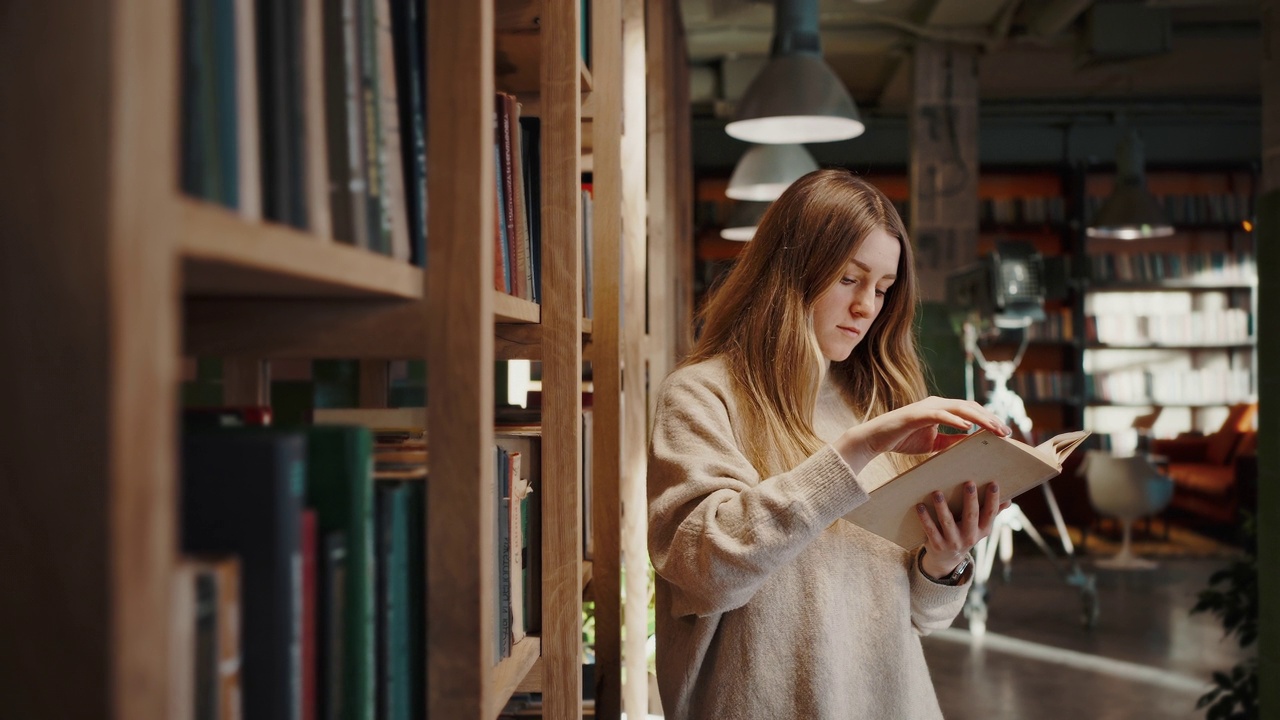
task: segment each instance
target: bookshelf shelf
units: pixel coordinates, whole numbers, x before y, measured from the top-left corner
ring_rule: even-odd
[[[507,294],[497,290],[493,290],[493,311],[495,322],[521,324],[519,323],[536,324],[541,321],[541,309],[539,305],[530,301]]]
[[[1206,281],[1168,280],[1168,281],[1144,283],[1116,283],[1112,282],[1102,283],[1091,283],[1085,288],[1085,292],[1113,292],[1120,291],[1169,292],[1203,290],[1208,291],[1219,290],[1223,291],[1252,289],[1257,287],[1257,283],[1250,281],[1226,281],[1222,282]]]
[[[503,706],[525,679],[541,655],[541,640],[538,636],[529,635],[514,645],[510,656],[505,658],[493,668],[491,684],[492,692],[487,717],[497,717]]]
[[[1092,343],[1085,346],[1088,350],[1165,350],[1184,351],[1247,349],[1257,347],[1256,339],[1251,341],[1238,342],[1182,344],[1107,344]]]
[[[184,197],[179,200],[181,219],[178,241],[183,264],[183,292],[189,296],[308,298],[422,299],[424,286],[423,270],[409,263],[317,237],[296,229],[272,223],[247,222],[235,213],[209,203]]]
[[[1249,398],[1225,399],[1221,401],[1181,402],[1169,402],[1152,400],[1148,402],[1118,402],[1091,400],[1086,402],[1087,407],[1103,408],[1107,407],[1124,408],[1155,408],[1159,407],[1170,408],[1186,408],[1190,409],[1219,408],[1242,402],[1248,402]]]

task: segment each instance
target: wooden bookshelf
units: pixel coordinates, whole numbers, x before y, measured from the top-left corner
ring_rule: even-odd
[[[177,200],[182,212],[177,244],[183,261],[184,294],[201,296],[304,298],[422,299],[423,295],[423,270],[400,260],[355,247],[337,244],[326,238],[272,222],[246,222],[238,213],[200,200],[183,197]]]
[[[646,274],[646,195],[662,192],[661,212],[681,212],[679,123],[645,130],[645,10],[675,44],[676,5],[666,0],[592,0],[591,68],[579,55],[579,0],[427,2],[428,269],[332,240],[323,222],[312,232],[256,219],[179,193],[182,18],[173,4],[115,0],[68,15],[60,5],[34,3],[0,26],[0,76],[10,100],[0,110],[4,156],[0,217],[10,240],[0,244],[0,273],[9,301],[0,306],[0,389],[18,423],[5,471],[32,480],[9,488],[13,515],[0,530],[11,592],[0,593],[0,635],[26,650],[4,681],[6,710],[23,717],[187,718],[169,697],[191,645],[174,641],[169,628],[185,621],[189,608],[175,599],[178,526],[177,393],[183,354],[231,358],[233,397],[261,396],[260,358],[426,359],[432,479],[427,483],[427,717],[491,719],[516,688],[536,681],[549,719],[580,718],[582,561],[581,379],[584,337],[591,339],[595,377],[593,515],[595,558],[589,569],[602,635],[619,638],[621,499],[643,516],[645,359],[662,356],[659,373],[670,367],[676,328],[646,339],[644,283],[678,282],[665,268]],[[492,532],[493,362],[501,348],[523,347],[543,361],[543,631],[516,644],[501,663],[493,656],[495,559]],[[496,49],[512,41],[523,50],[509,55],[542,121],[543,305],[493,290],[493,235],[495,180],[492,130]],[[593,320],[584,319],[579,223],[584,118],[589,118],[596,237],[623,239],[595,245]],[[620,649],[602,647],[597,715],[616,718],[621,690]],[[661,79],[650,78],[649,97],[671,115],[681,113],[680,56],[668,53]],[[314,94],[318,80],[315,17],[310,15],[305,81]],[[662,173],[645,179],[653,142],[671,143]],[[648,239],[651,250],[675,259],[677,232]],[[310,167],[306,195],[319,201],[323,177]],[[506,32],[532,13],[539,19],[537,33]],[[643,541],[631,550],[635,577],[644,578]],[[678,228],[685,218],[653,215],[666,228]],[[643,636],[627,655],[644,658]],[[313,127],[306,141],[313,151],[321,142]],[[622,418],[623,364],[628,417]]]

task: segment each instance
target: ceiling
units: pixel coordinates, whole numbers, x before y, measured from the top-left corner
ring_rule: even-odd
[[[1180,112],[1220,112],[1225,107],[1242,107],[1257,113],[1262,53],[1258,6],[1254,0],[974,0],[818,0],[824,56],[867,116],[902,116],[910,102],[911,49],[923,39],[976,46],[982,114],[1047,111],[1103,113]],[[772,0],[680,0],[691,62],[691,92],[696,116],[725,118],[767,56],[773,29]]]

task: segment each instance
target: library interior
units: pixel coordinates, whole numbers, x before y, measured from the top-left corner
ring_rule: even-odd
[[[944,718],[1280,718],[1280,635],[1280,550],[1279,426],[1261,400],[1280,389],[1280,314],[1266,311],[1280,273],[1280,0],[106,0],[90,3],[16,1],[0,8],[0,392],[8,407],[1,448],[0,716],[28,719],[317,720],[688,718],[658,681],[664,639],[647,480],[660,388],[694,350],[712,297],[793,183],[819,169],[843,169],[878,187],[901,217],[914,258],[916,343],[930,394],[976,401],[1044,453],[1050,472],[997,515],[957,581],[970,587],[950,627],[916,634]],[[844,506],[824,532],[868,534]],[[768,485],[763,472],[734,486]]]

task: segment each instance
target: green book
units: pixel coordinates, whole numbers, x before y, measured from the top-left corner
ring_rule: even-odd
[[[372,457],[372,432],[366,427],[331,425],[307,427],[309,452],[306,499],[308,506],[315,508],[320,534],[342,533],[347,539],[345,576],[342,657],[344,691],[338,716],[344,720],[375,720],[374,676],[375,670],[374,598],[375,586]]]

